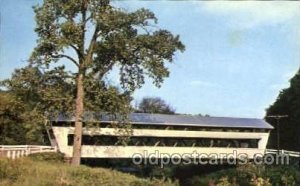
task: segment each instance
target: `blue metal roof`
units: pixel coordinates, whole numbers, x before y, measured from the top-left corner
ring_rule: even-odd
[[[133,124],[163,125],[184,126],[207,127],[231,128],[246,128],[269,129],[274,129],[271,125],[262,119],[248,118],[219,117],[206,117],[194,115],[181,115],[175,114],[177,115],[156,114],[142,113],[131,113],[129,116],[129,121]],[[84,121],[92,121],[109,122],[116,121],[112,119],[108,115],[100,114],[96,114],[86,113],[84,117]],[[50,119],[53,121],[58,121],[71,122],[75,120],[73,116],[59,115],[60,116]]]

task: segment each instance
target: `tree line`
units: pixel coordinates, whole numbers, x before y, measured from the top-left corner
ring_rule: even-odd
[[[274,126],[274,130],[271,131],[270,139],[268,146],[270,148],[277,148],[277,130],[279,130],[279,137],[280,139],[279,144],[281,149],[285,149],[289,150],[300,151],[300,92],[300,68],[295,75],[291,78],[289,87],[285,89],[281,90],[275,102],[267,109],[266,114],[266,120]],[[279,121],[279,129],[277,128],[276,119],[267,117],[271,115],[287,115],[287,118],[281,118]]]

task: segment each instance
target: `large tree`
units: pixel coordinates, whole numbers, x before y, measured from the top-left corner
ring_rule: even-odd
[[[73,81],[70,81],[63,68],[56,68],[47,71],[43,71],[36,67],[27,66],[23,68],[15,70],[10,79],[0,81],[0,87],[4,87],[6,91],[0,91],[0,132],[1,134],[0,143],[9,145],[18,144],[41,144],[48,145],[50,140],[47,140],[45,122],[48,117],[55,117],[59,114],[64,113],[70,113],[73,109],[72,99],[76,96],[76,87]],[[121,93],[118,88],[106,84],[102,81],[97,82],[92,85],[93,91],[85,97],[87,110],[91,109],[97,113],[106,113],[109,115],[115,115],[115,113],[126,113],[132,110],[130,104],[132,97],[126,93]],[[124,140],[122,137],[120,140]]]
[[[267,116],[274,115],[287,115],[287,118],[283,118],[279,120],[280,124],[278,129],[276,123],[276,119],[267,117],[266,118],[275,128],[271,133],[270,140],[269,145],[268,143],[269,148],[277,148],[277,129],[279,131],[280,139],[279,144],[280,142],[280,148],[285,149],[291,150],[300,151],[300,135],[299,137],[300,129],[300,69],[290,81],[290,87],[282,90],[273,105],[270,106],[267,110]]]
[[[121,9],[111,6],[107,0],[44,0],[43,5],[34,7],[37,25],[35,30],[38,36],[37,45],[32,54],[30,61],[31,65],[35,65],[40,68],[49,69],[52,63],[61,62],[62,60],[69,61],[75,65],[77,69],[70,72],[64,71],[70,79],[73,79],[76,85],[74,101],[75,113],[75,124],[73,154],[72,165],[80,165],[83,114],[85,109],[85,99],[93,94],[93,86],[103,80],[106,74],[110,72],[114,66],[119,70],[121,86],[126,92],[131,92],[143,85],[145,76],[152,78],[155,85],[160,86],[164,78],[169,76],[169,72],[165,64],[167,62],[172,62],[174,55],[177,50],[184,51],[184,46],[180,41],[178,36],[173,36],[169,31],[157,28],[157,20],[154,14],[150,11],[146,9],[140,9],[133,12],[127,12]]]

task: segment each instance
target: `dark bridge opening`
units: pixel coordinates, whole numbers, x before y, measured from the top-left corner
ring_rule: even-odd
[[[215,147],[248,148],[258,148],[258,143],[259,139],[226,139],[204,138],[196,138],[180,137],[182,138],[176,137],[161,137],[139,136],[132,136],[126,145],[129,146],[152,146],[175,147]],[[98,136],[82,135],[82,144],[87,145],[108,146],[121,145],[119,138],[116,136],[96,135]],[[69,146],[73,145],[74,134],[68,134],[68,144]]]

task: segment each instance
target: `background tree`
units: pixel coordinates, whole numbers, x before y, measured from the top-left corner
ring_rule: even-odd
[[[137,109],[136,112],[149,113],[153,113],[170,114],[175,114],[175,109],[173,108],[162,99],[158,97],[146,97],[142,99],[142,100],[139,104]]]
[[[11,78],[3,81],[1,81],[1,85],[5,87],[7,95],[2,97],[3,101],[2,109],[3,107],[2,116],[3,120],[1,120],[2,124],[5,125],[7,130],[16,131],[16,135],[13,135],[10,142],[6,140],[6,144],[14,144],[13,141],[17,141],[23,144],[44,144],[44,139],[48,139],[44,135],[46,132],[45,127],[46,111],[50,112],[62,108],[68,108],[63,106],[69,102],[65,99],[60,99],[60,96],[65,98],[64,94],[69,91],[68,87],[66,85],[62,86],[57,85],[61,84],[63,78],[56,78],[57,75],[51,70],[44,74],[37,68],[27,67],[15,70]],[[11,104],[12,106],[7,110],[4,106]],[[31,134],[30,139],[28,137],[28,130]],[[18,132],[17,128],[23,131],[22,133]],[[60,87],[64,87],[64,90],[61,90]],[[59,71],[57,68],[53,71]],[[64,104],[58,104],[59,101]],[[3,136],[8,135],[6,132]],[[55,97],[51,97],[51,95],[55,95]],[[56,106],[61,105],[61,108]],[[23,141],[18,139],[23,138]]]
[[[25,143],[30,145],[45,144],[45,133],[44,126],[39,124],[44,121],[40,116],[39,112],[35,110],[30,110],[29,108],[30,106],[19,99],[12,94],[6,91],[2,91],[0,94],[0,144],[9,145],[21,145]],[[36,122],[31,122],[34,120]]]
[[[290,87],[282,90],[279,95],[274,104],[269,107],[267,111],[266,115],[288,115],[288,118],[282,118],[280,121],[280,148],[285,149],[291,150],[300,151],[300,93],[300,69],[290,81]],[[273,125],[275,129],[271,133],[269,144],[268,143],[269,148],[276,148],[277,144],[276,143],[277,134],[276,121],[275,119],[266,117],[266,120]]]
[[[160,86],[164,78],[169,76],[169,72],[165,65],[165,62],[172,62],[174,54],[178,50],[184,51],[184,46],[180,41],[178,36],[173,36],[168,30],[157,29],[157,26],[152,26],[157,23],[157,19],[152,12],[146,9],[140,9],[133,12],[127,12],[118,8],[112,7],[107,0],[44,0],[43,5],[34,7],[37,25],[35,30],[38,36],[37,45],[32,54],[30,61],[31,65],[35,65],[39,68],[50,69],[52,63],[70,61],[77,69],[71,72],[63,71],[76,86],[74,96],[66,100],[72,100],[75,109],[75,125],[72,165],[80,165],[82,128],[83,113],[86,105],[93,106],[86,102],[86,98],[92,95],[94,91],[94,85],[102,81],[107,73],[115,66],[119,71],[121,86],[125,92],[131,92],[143,85],[145,76],[152,78],[155,85]]]

